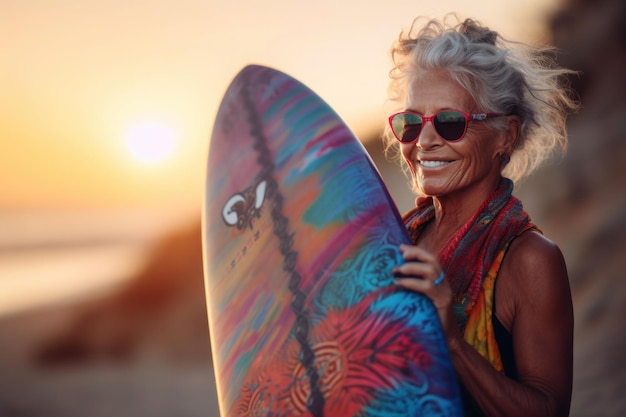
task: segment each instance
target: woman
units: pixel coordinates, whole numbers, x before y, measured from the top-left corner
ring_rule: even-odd
[[[430,20],[414,35],[418,19],[408,34],[402,34],[392,50],[394,65],[391,75],[392,98],[405,108],[389,118],[389,137],[397,144],[419,195],[415,208],[403,217],[414,245],[401,247],[405,263],[394,270],[398,286],[428,295],[437,309],[462,389],[467,415],[508,416],[568,416],[571,394],[572,372],[573,311],[566,267],[559,248],[541,234],[512,193],[513,181],[531,173],[553,149],[566,144],[565,115],[576,106],[562,86],[563,77],[569,72],[554,67],[545,51],[505,41],[496,33],[469,19],[455,26]]]

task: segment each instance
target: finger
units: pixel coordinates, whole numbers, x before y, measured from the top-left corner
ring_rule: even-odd
[[[437,309],[446,309],[450,307],[452,298],[452,293],[449,285],[435,285],[433,281],[423,279],[407,278],[396,278],[395,283],[400,287],[412,291],[421,293],[429,297]]]
[[[434,282],[437,285],[443,281],[443,272],[438,263],[432,263],[409,261],[393,269],[392,274],[398,278],[416,278],[423,279]]]
[[[432,263],[436,263],[437,259],[435,255],[424,249],[420,248],[416,246],[404,245],[400,245],[400,250],[402,255],[405,260],[416,260],[421,262]]]
[[[433,282],[433,284],[436,286],[440,285],[443,281],[445,277],[445,275],[443,271],[442,270],[440,274]]]
[[[421,262],[407,262],[394,268],[392,272],[394,276],[415,277],[423,278],[429,274],[430,274],[432,270],[432,266],[429,264]]]
[[[397,285],[403,288],[413,291],[423,293],[430,293],[434,286],[433,282],[428,280],[411,278],[396,278],[395,281]]]

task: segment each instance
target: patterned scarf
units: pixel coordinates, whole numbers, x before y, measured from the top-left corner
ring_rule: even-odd
[[[513,184],[511,180],[503,178],[495,191],[482,205],[473,217],[464,224],[453,236],[445,247],[439,252],[438,257],[453,291],[454,297],[453,303],[457,321],[465,340],[469,343],[497,369],[502,371],[502,362],[495,338],[492,322],[492,310],[495,281],[504,255],[511,241],[526,230],[536,227],[531,221],[518,199],[512,196]],[[416,207],[407,213],[403,218],[412,241],[417,242],[427,224],[434,218],[435,212],[432,198],[421,197],[417,199]]]

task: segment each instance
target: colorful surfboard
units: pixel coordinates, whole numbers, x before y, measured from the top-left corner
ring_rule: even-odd
[[[329,106],[307,87],[284,73],[262,66],[247,66],[236,77],[226,92],[217,115],[210,144],[203,223],[205,278],[210,331],[221,416],[458,416],[462,414],[457,383],[437,315],[427,297],[394,287],[391,269],[402,262],[398,246],[409,241],[399,214],[364,147]]]

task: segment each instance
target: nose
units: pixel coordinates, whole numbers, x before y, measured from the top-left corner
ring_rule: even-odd
[[[430,121],[425,122],[420,133],[415,146],[419,148],[424,150],[431,149],[442,145],[443,140],[438,134],[433,124],[432,120],[428,120]]]

